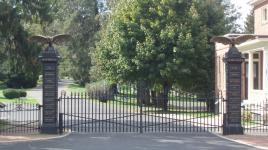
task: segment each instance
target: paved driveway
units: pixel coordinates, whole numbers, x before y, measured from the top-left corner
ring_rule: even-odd
[[[0,150],[256,150],[256,148],[246,146],[225,140],[215,136],[208,133],[164,133],[142,134],[130,134],[126,133],[122,134],[118,133],[102,134],[78,134],[74,133],[64,138],[44,141],[27,142],[17,143],[10,143],[0,144]]]
[[[42,104],[42,85],[40,85],[36,87],[28,91],[27,90],[27,95],[30,97],[34,98],[38,100],[39,104]],[[63,79],[59,81],[58,84],[58,96],[60,96],[62,90],[66,90],[68,85],[73,83],[73,81],[71,80]]]

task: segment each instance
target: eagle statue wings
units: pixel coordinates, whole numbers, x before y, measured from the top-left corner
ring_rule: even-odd
[[[72,37],[70,35],[66,34],[59,34],[57,35],[56,35],[52,37],[39,35],[33,36],[29,38],[29,41],[34,42],[41,43],[39,44],[45,45],[43,44],[48,44],[50,48],[53,44],[60,44],[67,40],[68,40]]]
[[[216,42],[221,43],[225,45],[231,45],[233,46],[238,45],[245,42],[249,40],[255,39],[257,37],[253,35],[241,35],[237,37],[229,37],[221,36],[213,37],[211,40],[211,42]]]

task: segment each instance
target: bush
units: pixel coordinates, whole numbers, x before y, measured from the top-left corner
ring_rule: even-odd
[[[6,97],[4,98],[11,99],[22,97],[26,97],[27,95],[27,94],[25,90],[15,89],[7,89],[3,91],[3,95]]]
[[[0,89],[6,89],[7,87],[5,83],[6,82],[0,81]]]
[[[27,92],[24,90],[19,90],[20,96],[21,97],[26,97],[27,96]]]
[[[245,122],[251,122],[252,120],[252,112],[251,114],[250,110],[246,109],[242,111],[242,120]]]
[[[86,85],[86,88],[88,92],[92,98],[95,98],[103,102],[107,102],[109,100],[114,100],[114,93],[115,95],[114,87],[106,81],[102,80],[103,81],[100,81],[92,83]]]
[[[24,74],[13,74],[15,75],[10,75],[7,80],[7,83],[6,83],[9,88],[31,88],[36,86],[37,85],[38,77],[39,76],[27,76]]]

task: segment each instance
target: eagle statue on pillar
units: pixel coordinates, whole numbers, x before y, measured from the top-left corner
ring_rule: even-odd
[[[49,48],[53,47],[53,44],[60,44],[71,38],[71,36],[67,34],[57,34],[59,35],[51,36],[53,37],[47,36],[38,35],[30,37],[29,40],[30,42],[34,42],[38,43],[42,45],[48,44],[48,48],[46,50]]]
[[[235,45],[238,45],[243,43],[249,40],[252,40],[256,38],[256,36],[254,35],[241,35],[237,37],[229,37],[221,36],[213,37],[211,40],[211,42],[215,42],[224,44],[225,45],[232,45],[230,46],[235,47]]]

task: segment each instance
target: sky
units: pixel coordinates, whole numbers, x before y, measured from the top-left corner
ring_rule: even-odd
[[[231,0],[232,3],[235,4],[235,5],[237,9],[241,14],[242,15],[240,19],[239,18],[238,23],[242,26],[240,27],[244,27],[244,21],[245,21],[248,14],[250,13],[251,7],[248,3],[250,0]]]

